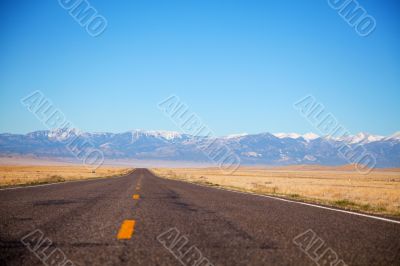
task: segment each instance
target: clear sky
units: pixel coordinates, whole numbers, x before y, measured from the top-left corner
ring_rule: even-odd
[[[40,90],[79,128],[86,131],[121,132],[136,128],[151,129],[180,130],[157,107],[157,103],[172,94],[178,95],[217,134],[272,132],[318,132],[293,107],[293,103],[311,93],[353,133],[364,131],[376,134],[388,135],[400,130],[400,1],[357,0],[376,21],[376,30],[369,37],[360,37],[328,4],[326,0],[305,1],[205,0],[156,1],[148,0],[105,1],[88,0],[108,22],[108,27],[100,37],[92,37],[54,0],[29,1],[11,0],[0,2],[0,132],[23,133],[46,128],[20,102],[21,98],[35,90]]]

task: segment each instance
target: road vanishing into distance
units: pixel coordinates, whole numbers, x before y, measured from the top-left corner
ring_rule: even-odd
[[[328,261],[337,261],[336,265],[400,265],[400,224],[392,222],[260,196],[234,192],[161,178],[146,169],[136,169],[131,174],[120,177],[72,182],[4,190],[0,190],[0,265],[196,265],[330,265]]]

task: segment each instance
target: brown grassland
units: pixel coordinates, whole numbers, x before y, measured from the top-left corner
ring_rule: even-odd
[[[400,169],[389,169],[375,170],[366,175],[353,170],[355,168],[349,166],[336,168],[332,167],[301,166],[299,167],[261,168],[250,168],[244,167],[229,175],[225,175],[217,168],[159,168],[151,169],[158,175],[167,178],[242,191],[277,196],[307,202],[322,204],[356,211],[393,216],[400,216]]]
[[[102,178],[123,175],[132,170],[131,168],[113,167],[100,167],[94,171],[91,170],[84,166],[72,166],[63,165],[59,166],[55,165],[47,166],[32,166],[10,165],[0,165],[0,187],[21,186],[51,183],[95,178]]]

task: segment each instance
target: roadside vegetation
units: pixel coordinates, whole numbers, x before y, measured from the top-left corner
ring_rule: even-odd
[[[8,187],[21,186],[44,184],[87,179],[112,177],[126,174],[133,170],[131,168],[113,167],[100,167],[94,171],[83,166],[58,166],[54,165],[48,166],[31,166],[9,165],[2,165],[0,168],[0,188]]]
[[[283,168],[240,168],[233,174],[225,175],[217,168],[176,168],[172,169],[162,168],[156,168],[152,171],[162,177],[206,185],[260,194],[276,196],[301,201],[326,205],[344,209],[376,214],[400,217],[400,169],[375,170],[366,175],[353,171],[351,167],[343,167],[336,170],[332,168],[320,168],[315,167]]]

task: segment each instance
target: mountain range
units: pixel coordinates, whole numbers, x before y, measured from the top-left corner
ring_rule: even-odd
[[[26,134],[14,134],[4,133],[0,134],[0,156],[23,156],[27,155],[41,157],[73,157],[71,151],[67,149],[66,144],[72,140],[86,140],[95,148],[101,150],[107,159],[132,159],[201,162],[210,162],[210,160],[201,148],[211,139],[203,136],[195,136],[173,131],[158,131],[134,130],[122,133],[92,133],[73,130],[56,129],[37,131]],[[313,133],[308,133],[303,135],[295,133],[281,133],[237,134],[214,138],[219,144],[227,147],[239,157],[242,164],[249,165],[280,165],[303,164],[338,165],[352,163],[340,153],[340,147],[346,146],[355,151],[361,149],[374,157],[376,161],[376,167],[400,167],[400,132],[390,136],[381,136],[365,133],[337,138],[330,136],[319,136]]]

